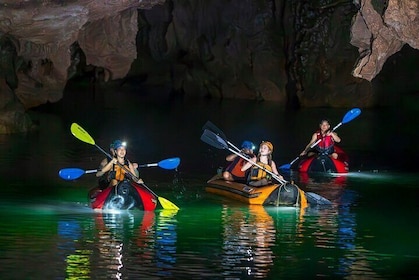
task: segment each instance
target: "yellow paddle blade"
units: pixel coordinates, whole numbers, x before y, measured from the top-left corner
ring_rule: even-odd
[[[90,144],[95,145],[95,142],[93,138],[80,126],[76,123],[72,123],[71,128],[70,128],[73,135],[80,140],[86,143]]]
[[[179,206],[178,208],[175,204],[168,200],[162,197],[158,197],[158,199],[163,208],[164,209],[168,209],[179,210]]]
[[[178,210],[176,209],[162,209],[159,213],[159,217],[168,219],[172,218],[177,214]]]

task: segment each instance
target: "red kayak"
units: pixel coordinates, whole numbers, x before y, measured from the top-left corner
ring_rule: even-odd
[[[335,145],[335,151],[338,155],[338,159],[334,159],[328,155],[317,155],[302,159],[299,164],[297,170],[300,172],[305,172],[309,173],[313,172],[322,173],[347,173],[349,170],[348,158],[345,152],[339,147]]]
[[[157,199],[154,194],[153,194],[141,185],[129,180],[124,180],[113,187],[109,187],[102,190],[98,187],[93,188],[89,192],[90,205],[92,209],[109,210],[126,210],[137,209],[145,211],[154,211],[157,205]]]

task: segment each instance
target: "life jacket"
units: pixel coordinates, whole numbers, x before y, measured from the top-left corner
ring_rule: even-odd
[[[334,141],[333,137],[329,135],[323,136],[322,135],[320,130],[318,131],[317,132],[317,140],[322,140],[316,145],[315,149],[321,154],[323,154],[328,155],[333,153],[334,151]]]
[[[114,179],[118,181],[123,181],[125,177],[125,173],[127,172],[124,168],[117,164],[114,164],[112,170],[114,172],[111,172],[110,179]],[[129,170],[129,164],[128,160],[125,159],[124,164],[123,166],[127,169]]]
[[[224,170],[229,172],[236,177],[243,178],[245,178],[247,174],[248,171],[241,171],[241,169],[246,162],[246,160],[241,157],[237,156],[227,167],[227,168]],[[248,158],[252,158],[253,157],[253,153],[252,155],[246,154],[243,155]]]
[[[264,178],[270,179],[271,175],[264,170],[265,169],[269,171],[272,172],[272,168],[271,165],[262,163],[263,162],[257,162],[258,165],[264,168],[264,169],[262,169],[257,166],[256,165],[252,166],[250,173],[250,181],[254,181],[263,179]]]
[[[246,175],[246,171],[241,171],[242,166],[245,164],[245,160],[239,156],[232,161],[226,169],[226,171],[230,172],[233,175],[237,177],[244,178]]]

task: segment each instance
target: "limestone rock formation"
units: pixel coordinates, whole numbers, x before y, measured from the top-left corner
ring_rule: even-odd
[[[351,31],[352,35],[351,44],[358,47],[360,57],[353,71],[354,76],[371,81],[381,70],[388,58],[400,50],[405,44],[409,44],[413,49],[419,49],[419,0],[392,0],[384,1],[360,0],[354,2],[359,6],[359,10],[354,19]],[[387,6],[382,4],[387,2]]]
[[[14,106],[0,106],[0,133],[18,130],[27,131],[32,125],[28,123],[15,124],[16,129],[1,129],[3,127],[9,127],[12,121],[4,119],[11,107],[23,114],[25,109],[60,100],[67,81],[74,73],[76,67],[77,59],[72,58],[71,47],[76,41],[83,50],[88,64],[106,69],[105,79],[114,79],[124,77],[130,69],[130,65],[136,57],[136,45],[135,40],[138,28],[137,23],[137,9],[148,9],[158,4],[164,3],[164,0],[136,0],[102,1],[88,0],[66,1],[51,0],[39,1],[29,1],[1,0],[0,5],[0,39],[6,44],[0,44],[1,49],[0,58],[0,79],[3,84],[10,85],[10,89],[1,86],[0,98],[4,98],[11,88],[17,97],[14,102]]]
[[[359,106],[367,107],[378,104],[373,83],[386,61],[405,45],[419,50],[419,0],[390,0],[386,1],[366,0],[343,1],[339,0],[234,0],[230,1],[214,0],[203,1],[189,0],[121,0],[117,1],[73,0],[0,0],[0,133],[26,131],[34,127],[24,111],[42,104],[56,102],[63,98],[63,89],[77,75],[91,75],[92,81],[101,80],[108,85],[121,78],[119,85],[128,86],[130,79],[148,85],[161,84],[170,85],[174,96],[188,97],[241,98],[274,101],[281,106],[295,107],[324,106],[336,107]]]

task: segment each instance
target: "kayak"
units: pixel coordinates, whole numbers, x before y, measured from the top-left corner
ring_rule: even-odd
[[[251,205],[276,206],[289,206],[300,207],[302,210],[308,206],[317,205],[327,206],[332,204],[329,200],[313,192],[305,192],[296,185],[289,182],[282,184],[273,183],[265,186],[256,187],[238,182],[224,180],[221,175],[217,174],[207,181],[206,192],[225,197]]]
[[[321,155],[321,154],[302,159],[296,167],[295,171],[311,173],[315,172],[319,173],[348,173],[349,167],[348,158],[345,152],[339,147],[335,145],[335,151],[338,155],[338,158],[336,160],[328,155]]]
[[[273,183],[265,186],[256,187],[238,182],[224,180],[221,175],[216,175],[207,181],[206,192],[215,194],[252,205],[263,205],[286,206],[298,206],[303,208],[307,206],[307,198],[305,193],[295,185],[287,182],[285,185]]]
[[[98,187],[92,188],[89,192],[88,196],[91,208],[97,210],[126,210],[137,209],[145,211],[154,211],[157,205],[157,199],[155,195],[146,188],[141,185],[130,180],[126,180],[119,182],[115,187],[108,187],[102,190]]]

